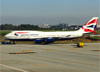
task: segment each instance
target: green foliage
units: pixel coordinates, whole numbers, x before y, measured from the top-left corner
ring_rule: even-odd
[[[62,27],[60,26],[52,26],[49,28],[41,28],[37,25],[25,24],[16,25],[8,24],[1,24],[0,26],[0,30],[54,30],[52,31],[58,30],[62,30]]]
[[[27,24],[23,24],[16,26],[18,25],[6,24],[1,24],[0,26],[0,30],[39,30],[41,28],[39,27],[37,26],[39,25],[33,25]]]
[[[96,31],[96,34],[100,34],[100,31]]]
[[[2,24],[4,25],[0,25],[0,30],[13,30],[14,28],[15,27],[11,24]]]
[[[10,29],[9,31],[3,30],[5,31],[0,31],[0,36],[3,36],[10,32]]]
[[[91,37],[92,40],[100,40],[100,37]]]
[[[100,37],[99,36],[97,37],[93,36],[95,37],[90,37],[90,39],[95,40],[100,40]],[[99,35],[100,35],[100,31],[96,31],[96,35]]]

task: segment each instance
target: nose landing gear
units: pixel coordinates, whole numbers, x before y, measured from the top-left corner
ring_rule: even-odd
[[[1,44],[11,44],[11,42],[9,41],[2,41]]]
[[[16,44],[14,40],[13,43],[10,41],[2,41],[1,44]]]

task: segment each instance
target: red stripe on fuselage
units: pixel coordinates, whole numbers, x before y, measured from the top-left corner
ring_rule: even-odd
[[[27,33],[29,32],[15,32],[15,34],[22,34]]]

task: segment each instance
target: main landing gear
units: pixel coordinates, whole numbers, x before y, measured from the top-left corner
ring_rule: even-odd
[[[16,44],[14,40],[13,43],[14,44]]]

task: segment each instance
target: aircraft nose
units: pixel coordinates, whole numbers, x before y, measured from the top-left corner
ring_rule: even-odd
[[[9,38],[8,34],[4,36],[5,39],[9,39]]]
[[[7,35],[5,35],[4,38],[7,39]]]

